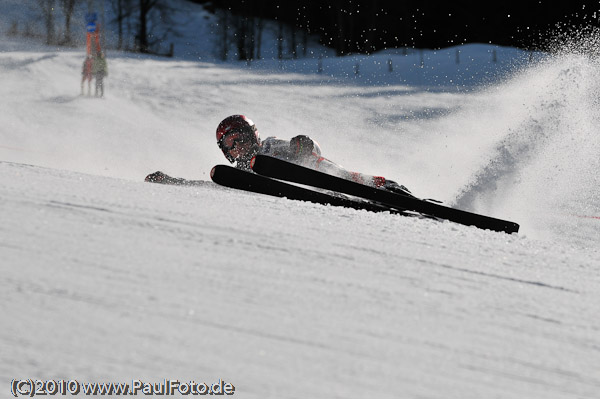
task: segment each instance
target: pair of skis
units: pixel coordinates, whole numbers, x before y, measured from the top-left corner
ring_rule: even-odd
[[[257,155],[252,162],[252,168],[255,173],[246,172],[229,166],[217,165],[211,170],[211,178],[215,183],[232,188],[291,199],[378,212],[386,211],[401,214],[420,214],[425,216],[448,220],[460,224],[507,233],[518,233],[519,224],[444,206],[440,204],[414,197],[408,193],[401,194],[371,187],[268,156]],[[325,193],[287,183],[289,182],[322,189],[332,193]]]

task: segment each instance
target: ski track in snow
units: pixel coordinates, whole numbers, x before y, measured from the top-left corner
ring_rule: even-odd
[[[139,57],[108,51],[109,71],[105,100],[78,96],[82,49],[57,50],[0,38],[0,118],[0,256],[4,276],[1,293],[3,324],[0,339],[2,389],[7,393],[11,378],[76,379],[87,382],[172,379],[213,382],[221,378],[237,386],[235,396],[254,398],[275,397],[594,398],[600,388],[599,285],[600,203],[597,190],[600,147],[597,137],[598,64],[592,59],[567,55],[518,69],[501,81],[482,88],[461,86],[470,79],[487,77],[493,65],[477,63],[490,52],[486,46],[465,46],[461,51],[470,64],[455,66],[452,51],[427,54],[425,69],[417,66],[418,55],[388,55],[325,60],[325,74],[313,74],[311,61],[259,62],[250,67],[233,63]],[[226,115],[242,112],[256,121],[262,137],[308,134],[318,140],[326,156],[350,169],[386,176],[405,184],[417,194],[522,224],[520,234],[507,235],[454,224],[323,206],[239,192],[213,185],[173,187],[143,183],[143,176],[158,169],[176,176],[208,180],[211,166],[225,162],[214,142],[214,128]],[[394,56],[395,75],[378,72]],[[361,77],[347,78],[357,59],[361,61]],[[454,88],[440,84],[453,80]]]

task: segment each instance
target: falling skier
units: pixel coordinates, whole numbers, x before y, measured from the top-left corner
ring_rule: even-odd
[[[235,163],[237,168],[247,171],[251,171],[250,161],[258,154],[266,155],[292,162],[303,166],[370,186],[404,194],[411,193],[407,188],[393,181],[380,176],[373,176],[349,171],[329,160],[321,156],[321,149],[317,142],[305,135],[294,136],[290,141],[271,136],[261,141],[258,131],[253,121],[243,115],[232,115],[223,120],[219,125],[216,132],[217,144],[230,163]],[[189,185],[200,184],[204,182],[172,177],[158,171],[149,175],[144,179],[148,182],[179,185]]]

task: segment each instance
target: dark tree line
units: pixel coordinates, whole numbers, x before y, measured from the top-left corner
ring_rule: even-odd
[[[46,39],[46,44],[57,44],[70,46],[74,44],[72,33],[72,20],[75,8],[83,0],[37,0],[35,4],[39,11],[43,20]],[[59,36],[55,30],[56,19],[56,15],[59,10],[64,22],[64,26],[62,31]],[[15,35],[17,27],[15,22],[14,27]]]
[[[276,22],[279,58],[290,57],[294,58],[306,51],[309,36],[318,37],[321,43],[335,49],[338,55],[353,53],[368,53],[387,48],[438,48],[474,42],[513,46],[529,49],[544,49],[551,32],[563,29],[577,30],[584,26],[598,27],[600,17],[600,1],[512,0],[495,1],[467,0],[437,1],[423,0],[189,0],[204,5],[217,16],[220,39],[216,45],[223,60],[232,56],[244,60],[260,59],[262,55],[262,38],[267,20]],[[48,43],[72,44],[71,18],[77,6],[95,10],[105,5],[111,8],[115,19],[106,22],[117,26],[118,47],[148,53],[156,53],[167,34],[174,31],[173,6],[170,0],[29,0],[35,2],[42,15]],[[58,38],[55,30],[57,10],[61,11],[64,28]]]
[[[133,33],[134,39],[134,50],[144,53],[153,53],[155,47],[162,42],[168,33],[173,31],[175,23],[172,19],[174,9],[168,0],[110,0],[113,13],[116,15],[114,22],[117,26],[117,48],[129,47],[123,43],[127,42],[125,38]]]
[[[150,53],[154,52],[167,35],[174,31],[175,22],[172,18],[174,10],[169,0],[34,0],[31,4],[35,6],[42,18],[47,44],[71,45],[75,44],[72,32],[72,22],[75,10],[99,13],[97,23],[102,34],[102,23],[116,24],[117,28],[117,45],[119,49],[126,48],[144,53]],[[114,20],[104,21],[105,7],[113,9],[111,15],[115,15]],[[16,21],[11,29],[13,35],[17,34]],[[60,24],[64,23],[64,27],[58,26],[57,17],[60,17]],[[133,43],[129,43],[129,37],[134,38]],[[76,16],[81,19],[81,15]]]
[[[262,0],[223,0],[219,2],[218,7],[213,3],[190,0],[198,3],[202,3],[217,16],[217,30],[219,34],[218,51],[222,59],[226,59],[230,57],[231,48],[235,51],[234,57],[241,60],[250,60],[262,58],[262,38],[266,20],[273,20],[277,22],[276,34],[278,38],[277,54],[280,59],[286,57],[296,58],[300,50],[306,55],[309,30],[301,28],[306,25],[306,21],[302,21],[298,24],[287,21],[283,18],[279,18],[277,13],[273,14],[270,9],[274,5]]]
[[[272,19],[290,28],[293,33],[287,40],[292,41],[305,34],[316,34],[322,43],[335,49],[339,55],[356,52],[367,53],[386,48],[403,47],[428,48],[439,48],[473,42],[515,46],[528,49],[543,48],[551,33],[560,27],[568,29],[578,29],[581,25],[597,26],[600,15],[595,14],[600,8],[598,1],[582,1],[516,0],[493,1],[455,0],[442,2],[421,0],[243,0],[191,0],[204,4],[222,16],[220,23],[222,29],[235,30],[240,58],[249,59],[253,58],[248,49],[257,47],[248,45],[257,41],[256,20]]]

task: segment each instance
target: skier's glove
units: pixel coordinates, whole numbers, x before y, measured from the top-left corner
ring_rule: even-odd
[[[186,184],[186,179],[176,178],[172,177],[162,172],[158,171],[147,175],[144,181],[148,182],[164,184],[178,185],[182,185]]]
[[[158,171],[147,175],[144,181],[148,182],[157,183],[162,183],[168,176],[162,172]]]
[[[312,139],[307,136],[303,135],[298,136],[294,137],[290,140],[290,149],[295,158],[302,158],[311,155],[314,149],[314,143]]]
[[[383,188],[389,191],[397,193],[406,195],[411,193],[410,190],[403,185],[401,185],[396,182],[395,181],[386,179],[385,184],[384,182]]]

